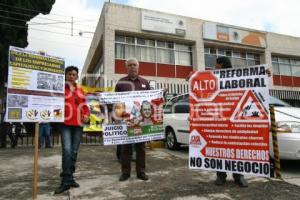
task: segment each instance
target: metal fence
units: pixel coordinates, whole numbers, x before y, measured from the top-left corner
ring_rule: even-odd
[[[81,144],[88,145],[102,145],[102,133],[98,132],[84,132],[81,138]],[[34,132],[27,132],[26,134],[22,134],[17,137],[18,139],[17,147],[18,146],[34,146]],[[55,131],[51,131],[51,146],[60,146],[61,144],[61,137],[60,133]],[[7,147],[11,147],[11,142],[10,137],[6,137],[6,145]]]

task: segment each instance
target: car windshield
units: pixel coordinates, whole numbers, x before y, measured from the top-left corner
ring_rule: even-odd
[[[271,96],[270,95],[270,99],[269,104],[274,106],[281,107],[290,107],[292,106],[287,103],[275,97]]]

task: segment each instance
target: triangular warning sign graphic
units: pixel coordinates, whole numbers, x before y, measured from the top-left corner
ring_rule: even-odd
[[[268,112],[267,114],[262,104],[261,103],[253,93],[252,91],[248,91],[242,99],[240,103],[237,106],[231,118],[232,121],[247,122],[256,121],[254,122],[263,121],[269,121],[268,116]]]

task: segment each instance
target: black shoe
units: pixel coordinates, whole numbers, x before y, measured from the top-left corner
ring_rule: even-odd
[[[226,180],[226,177],[218,176],[217,177],[214,183],[215,183],[215,185],[221,186],[225,184]]]
[[[54,194],[59,194],[64,192],[65,191],[69,190],[70,188],[70,186],[65,184],[61,184],[55,191]]]
[[[47,146],[44,148],[52,148],[52,146]]]
[[[137,173],[137,178],[142,180],[146,181],[150,178],[144,173],[139,173],[138,175]]]
[[[130,178],[130,175],[128,174],[123,174],[123,172],[119,178],[119,181],[125,181]]]
[[[234,178],[234,182],[241,187],[248,187],[248,183],[244,178],[244,176],[240,176],[239,178]]]
[[[74,179],[69,185],[70,187],[79,188],[80,186]]]

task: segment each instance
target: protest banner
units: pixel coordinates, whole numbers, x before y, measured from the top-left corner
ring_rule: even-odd
[[[111,145],[135,143],[164,139],[163,120],[163,90],[149,90],[145,91],[136,91],[112,93],[99,93],[99,102],[104,106],[107,113],[105,122],[103,125],[103,139],[104,145]]]
[[[246,68],[239,68],[199,72],[194,73],[191,77],[189,84],[190,106],[190,126],[189,149],[189,167],[192,169],[202,169],[215,171],[232,172],[242,174],[249,174],[259,176],[270,177],[269,150],[269,101],[268,80],[265,65]]]
[[[8,122],[64,122],[64,70],[65,64],[63,59],[47,55],[41,55],[38,53],[11,46],[9,50],[9,64],[8,77],[7,98],[6,115],[5,120]]]

